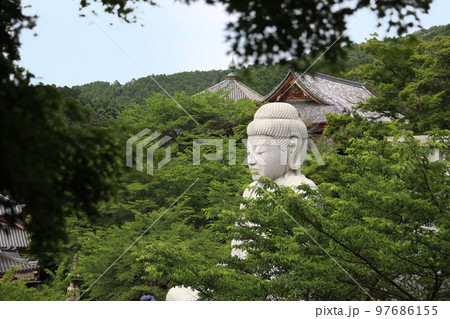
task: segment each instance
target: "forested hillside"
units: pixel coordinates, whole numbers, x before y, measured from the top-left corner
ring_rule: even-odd
[[[439,36],[450,36],[450,24],[446,24],[448,25],[430,27],[429,29],[424,29],[414,32],[413,35],[425,41],[431,41],[434,37]]]
[[[79,86],[75,86],[71,88],[65,87],[61,89],[65,96],[75,98],[84,106],[93,111],[95,117],[94,122],[101,120],[106,120],[117,117],[118,112],[136,103],[141,105],[145,104],[145,100],[155,93],[165,93],[161,87],[172,96],[175,92],[184,92],[188,95],[194,95],[212,86],[225,79],[226,75],[231,72],[228,70],[212,70],[210,71],[200,71],[182,72],[170,75],[154,75],[145,77],[122,84],[117,81],[111,84],[107,82],[99,81]],[[241,81],[263,95],[267,93],[282,80],[288,69],[287,65],[282,66],[278,65],[269,66],[262,65],[258,66],[250,66],[237,71]]]

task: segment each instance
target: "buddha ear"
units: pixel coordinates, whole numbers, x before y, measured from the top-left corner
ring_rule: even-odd
[[[291,170],[298,170],[301,168],[301,164],[299,160],[300,152],[302,148],[303,144],[303,141],[299,133],[291,133],[289,138],[288,151],[289,152],[288,157],[288,165]]]

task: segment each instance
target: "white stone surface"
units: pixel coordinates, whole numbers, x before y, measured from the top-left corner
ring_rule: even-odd
[[[195,290],[189,287],[179,286],[170,289],[166,296],[166,301],[194,301],[198,300],[198,291]]]

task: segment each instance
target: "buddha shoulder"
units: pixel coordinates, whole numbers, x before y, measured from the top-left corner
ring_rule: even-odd
[[[285,179],[281,185],[291,187],[296,187],[302,185],[307,185],[313,189],[317,189],[317,187],[315,183],[303,175],[299,175],[297,176],[290,176]]]
[[[255,181],[250,184],[245,189],[243,193],[243,198],[255,198],[256,196],[255,192],[255,188],[258,187],[258,183],[259,182]]]

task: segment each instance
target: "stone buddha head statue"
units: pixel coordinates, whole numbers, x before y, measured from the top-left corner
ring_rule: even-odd
[[[277,184],[288,186],[295,186],[306,183],[316,186],[299,172],[306,155],[308,144],[308,136],[307,129],[304,123],[300,118],[296,109],[289,103],[276,102],[266,104],[260,107],[255,114],[254,119],[247,127],[248,141],[247,149],[248,155],[248,165],[252,173],[252,177],[257,183],[262,176],[268,177]]]

